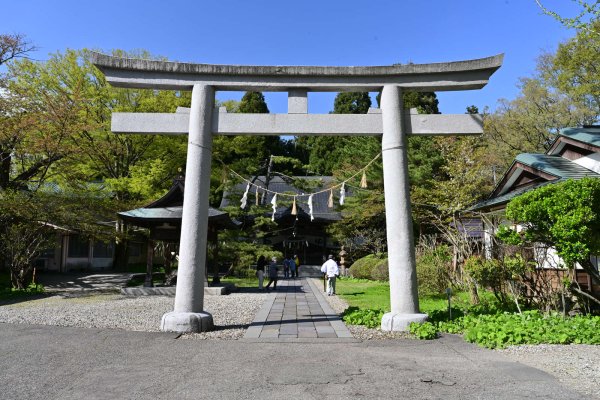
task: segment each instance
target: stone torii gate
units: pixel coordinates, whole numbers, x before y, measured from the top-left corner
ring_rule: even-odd
[[[108,82],[116,87],[183,90],[192,90],[191,109],[179,109],[175,114],[130,113],[113,113],[112,130],[117,133],[189,134],[177,288],[173,310],[162,317],[161,329],[166,331],[195,332],[210,330],[213,326],[212,316],[203,310],[204,283],[212,141],[214,135],[382,135],[382,143],[391,309],[382,319],[382,330],[406,330],[410,322],[424,322],[427,317],[419,309],[408,175],[406,135],[465,135],[482,133],[481,115],[415,115],[403,109],[402,90],[421,91],[443,91],[480,89],[486,85],[490,77],[502,64],[503,54],[486,58],[456,62],[365,67],[263,66],[210,65],[118,58],[92,52],[93,62],[105,75]],[[215,91],[288,91],[288,114],[228,114],[222,109],[214,112]],[[367,115],[308,114],[307,92],[338,92],[381,91],[381,109],[371,109]]]

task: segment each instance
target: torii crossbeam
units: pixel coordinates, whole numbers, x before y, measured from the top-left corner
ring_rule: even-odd
[[[189,134],[179,264],[174,311],[163,315],[161,330],[183,332],[210,330],[213,325],[212,316],[203,310],[203,294],[208,216],[208,193],[213,135],[382,135],[382,146],[391,304],[391,312],[383,315],[382,330],[406,330],[411,322],[423,322],[428,317],[419,310],[409,187],[406,136],[410,134],[427,135],[466,135],[482,133],[481,115],[415,115],[403,110],[402,91],[443,91],[479,89],[486,85],[490,77],[502,64],[503,55],[457,62],[366,67],[252,66],[194,64],[118,58],[92,52],[92,61],[106,76],[107,81],[114,86],[159,89],[192,90],[191,109],[180,109],[175,114],[113,113],[112,130],[117,133],[170,134]],[[229,114],[221,110],[214,112],[214,93],[218,91],[288,91],[288,114]],[[373,109],[367,115],[308,114],[307,92],[381,91],[381,110]]]

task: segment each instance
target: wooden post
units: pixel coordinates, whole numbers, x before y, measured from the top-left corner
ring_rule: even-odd
[[[145,280],[144,287],[153,287],[153,264],[154,246],[154,242],[150,239],[148,239],[147,244],[147,257],[146,276]]]

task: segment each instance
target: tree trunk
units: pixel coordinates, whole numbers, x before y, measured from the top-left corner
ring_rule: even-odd
[[[597,298],[591,294],[584,291],[578,288],[574,285],[570,285],[570,290],[576,294],[580,295],[600,305],[600,299]]]
[[[12,161],[11,157],[11,153],[4,152],[0,152],[0,189],[4,189],[8,187],[10,179],[10,173],[11,161]]]
[[[473,282],[471,282],[469,286],[470,286],[470,291],[471,303],[474,305],[476,305],[480,303],[480,301],[476,284]]]

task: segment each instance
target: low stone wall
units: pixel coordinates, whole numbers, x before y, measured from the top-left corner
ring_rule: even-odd
[[[121,288],[121,294],[134,297],[139,296],[151,296],[155,295],[166,296],[175,296],[175,292],[176,288],[174,285],[169,287],[127,287]],[[223,285],[225,286],[205,287],[204,290],[204,295],[226,295],[230,293],[235,290],[235,285]]]

